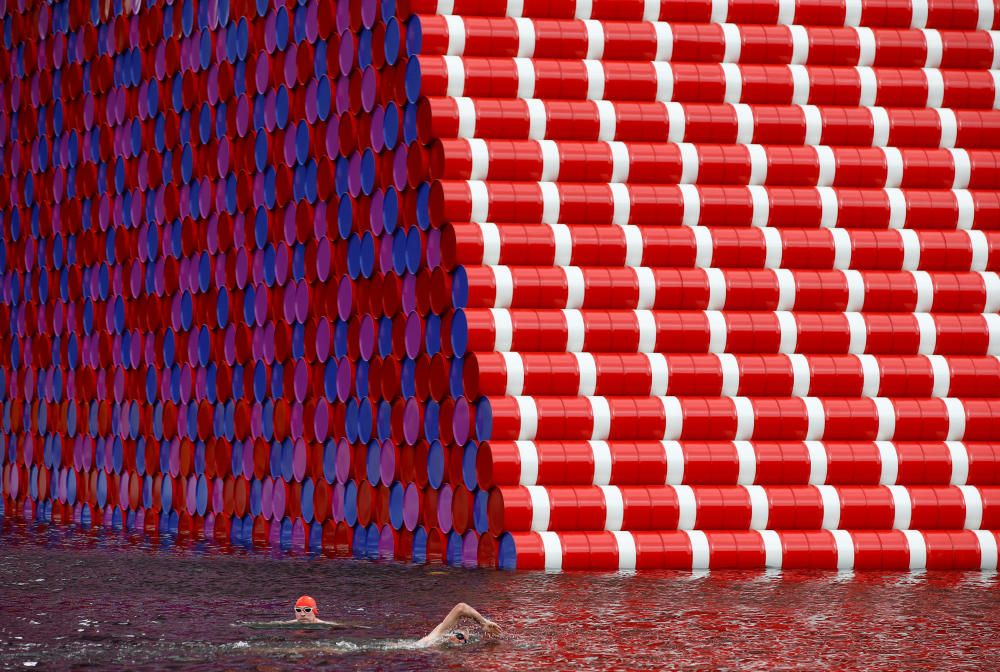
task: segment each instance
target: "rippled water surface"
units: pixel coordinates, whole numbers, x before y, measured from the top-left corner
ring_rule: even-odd
[[[873,574],[718,572],[708,574],[642,573],[636,575],[511,573],[323,559],[285,558],[145,543],[128,545],[119,537],[14,529],[9,521],[0,524],[0,669],[95,667],[158,669],[421,669],[451,667],[494,669],[623,669],[719,668],[746,669],[999,669],[1000,595],[996,573]],[[466,601],[502,625],[506,634],[497,642],[475,644],[459,650],[407,650],[399,641],[425,635],[456,601]],[[303,592],[318,599],[322,617],[368,627],[331,631],[248,628],[237,623],[290,617],[293,600]]]

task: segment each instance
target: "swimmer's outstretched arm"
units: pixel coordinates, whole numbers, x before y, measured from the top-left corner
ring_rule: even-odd
[[[489,636],[499,634],[500,629],[497,624],[484,617],[476,610],[465,603],[457,603],[442,622],[437,625],[428,635],[417,642],[418,646],[431,644],[456,626],[463,617],[467,617],[477,622]]]

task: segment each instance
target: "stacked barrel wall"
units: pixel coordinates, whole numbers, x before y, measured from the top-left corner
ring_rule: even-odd
[[[104,2],[8,3],[0,59],[0,174],[2,306],[2,507],[7,518],[259,548],[522,569],[730,568],[996,568],[1000,517],[1000,87],[1000,8],[987,0],[773,0],[580,0],[184,1],[106,10]]]

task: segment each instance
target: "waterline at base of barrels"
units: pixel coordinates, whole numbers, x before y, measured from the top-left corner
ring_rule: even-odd
[[[653,0],[116,0],[0,1],[0,323],[11,327],[0,335],[0,513],[8,520],[256,549],[512,569],[996,569],[1000,519],[1000,6],[987,1]]]

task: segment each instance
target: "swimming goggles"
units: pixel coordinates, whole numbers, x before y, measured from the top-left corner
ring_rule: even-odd
[[[296,613],[310,613],[314,610],[313,609],[312,607],[298,607],[298,606],[294,608]]]

